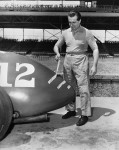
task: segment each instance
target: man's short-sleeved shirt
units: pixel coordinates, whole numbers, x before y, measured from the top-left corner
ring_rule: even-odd
[[[67,47],[66,50],[66,52],[83,52],[87,51],[88,45],[90,46],[92,50],[97,49],[97,46],[96,41],[93,35],[90,30],[87,29],[82,26],[79,27],[81,28],[79,28],[74,32],[72,32],[71,28],[69,28],[63,31],[62,34],[56,44],[56,45],[60,46],[65,42]]]

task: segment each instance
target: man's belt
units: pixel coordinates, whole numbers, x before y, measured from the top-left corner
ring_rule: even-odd
[[[87,55],[87,54],[86,50],[85,52],[66,52],[67,55],[83,55],[81,54]]]

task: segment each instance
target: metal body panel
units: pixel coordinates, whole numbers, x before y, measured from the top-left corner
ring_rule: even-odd
[[[21,117],[35,116],[40,115],[59,108],[64,106],[70,102],[75,97],[75,93],[72,87],[65,83],[62,77],[61,76],[57,76],[57,77],[52,83],[48,84],[48,82],[55,74],[53,71],[37,62],[33,60],[27,56],[23,56],[18,54],[12,53],[8,53],[2,54],[1,52],[0,57],[0,63],[1,71],[0,82],[0,86],[2,86],[10,97],[13,104],[13,107],[14,111],[18,111],[19,112]]]

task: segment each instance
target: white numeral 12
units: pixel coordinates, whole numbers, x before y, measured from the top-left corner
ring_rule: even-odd
[[[32,75],[30,74],[34,73],[35,69],[33,65],[31,64],[25,63],[21,63],[23,64],[16,63],[16,71],[19,71],[22,67],[26,67],[27,70],[24,72],[18,75],[15,80],[15,87],[35,87],[35,78],[31,78],[31,80],[22,79],[20,78],[24,77],[28,75]],[[8,75],[9,77],[8,72],[8,63],[0,63],[0,68],[1,66],[0,73],[0,85],[6,87],[12,87],[12,84],[9,84],[7,80],[8,80]]]

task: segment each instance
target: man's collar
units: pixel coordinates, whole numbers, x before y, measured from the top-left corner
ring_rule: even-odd
[[[70,27],[71,32],[76,33],[81,31],[82,30],[82,26],[80,25],[76,30],[72,30]]]

